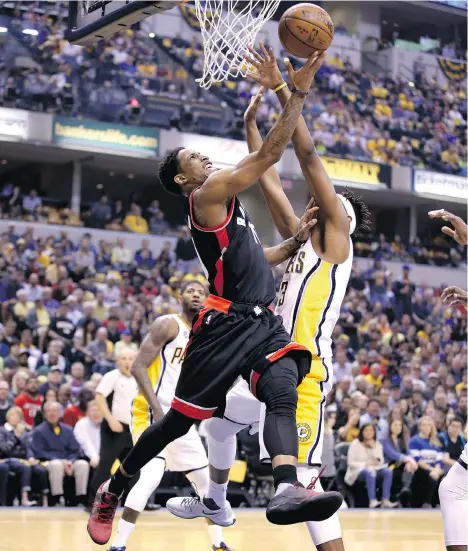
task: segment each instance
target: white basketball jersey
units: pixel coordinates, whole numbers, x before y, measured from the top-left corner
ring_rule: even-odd
[[[462,451],[460,458],[465,464],[468,464],[468,444],[465,444],[465,446],[463,450]]]
[[[288,262],[280,287],[276,313],[282,316],[284,325],[293,340],[309,348],[314,358],[330,358],[332,354],[332,332],[339,318],[341,306],[345,295],[351,272],[353,257],[353,247],[350,239],[350,253],[347,260],[341,264],[331,264],[320,259],[313,247],[312,242],[309,238]]]
[[[160,353],[151,365],[148,371],[155,393],[165,413],[170,407],[175,394],[176,386],[179,378],[182,363],[189,336],[190,329],[178,315],[174,314],[170,316],[176,320],[179,328],[178,334],[174,340],[168,343],[162,348]]]

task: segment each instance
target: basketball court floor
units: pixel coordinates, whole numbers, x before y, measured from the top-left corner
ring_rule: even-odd
[[[413,510],[404,509],[396,511],[377,511],[363,510],[345,511],[340,514],[347,551],[444,551],[441,511]],[[20,509],[2,508],[0,512],[0,551],[93,551],[108,549],[93,544],[86,533],[87,515],[80,509]],[[128,551],[211,551],[203,519],[181,520],[162,510],[157,512],[144,513],[137,528],[129,540]],[[266,521],[264,511],[248,509],[237,510],[237,524],[225,531],[227,543],[236,551],[303,551],[315,549],[304,526],[276,527]]]

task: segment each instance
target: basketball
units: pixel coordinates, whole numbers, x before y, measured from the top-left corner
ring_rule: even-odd
[[[334,31],[334,25],[328,13],[320,7],[314,4],[306,3],[302,3],[289,8],[281,17],[279,25],[279,37],[282,44],[289,53],[299,58],[308,58],[315,50],[324,51],[329,47],[333,39]]]

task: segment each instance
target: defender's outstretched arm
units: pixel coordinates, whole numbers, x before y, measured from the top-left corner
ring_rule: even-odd
[[[316,70],[316,64],[319,57],[315,52],[295,75],[298,91],[288,99],[281,114],[276,123],[268,134],[259,150],[242,160],[232,171],[224,170],[213,173],[201,187],[194,192],[194,198],[201,203],[210,205],[217,204],[223,204],[230,197],[254,185],[261,175],[277,162],[279,161],[283,152],[291,138],[302,110],[306,93],[309,89]]]
[[[261,188],[276,227],[283,239],[288,239],[295,235],[299,226],[299,219],[295,214],[293,208],[282,187],[280,177],[275,167],[271,166],[259,179]],[[244,115],[245,126],[247,142],[250,153],[257,151],[262,147],[263,141],[257,126],[256,119],[257,110],[262,98],[264,90],[262,86],[256,96],[252,97],[251,102]]]

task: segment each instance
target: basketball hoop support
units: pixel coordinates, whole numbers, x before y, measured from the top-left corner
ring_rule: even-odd
[[[102,6],[89,14],[81,15],[80,11],[86,3],[79,0],[69,2],[68,30],[65,37],[69,42],[81,45],[91,45],[129,27],[134,24],[154,14],[161,13],[181,4],[181,0],[172,1],[168,0],[152,2],[136,0],[109,2],[102,2]]]

